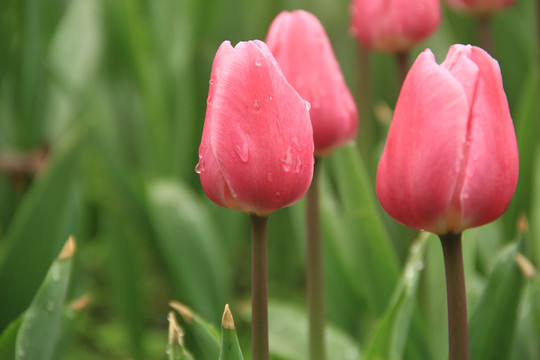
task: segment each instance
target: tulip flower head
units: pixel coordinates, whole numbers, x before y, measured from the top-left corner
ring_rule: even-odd
[[[463,11],[479,15],[488,15],[512,6],[515,2],[515,0],[447,0],[447,3],[453,8],[459,11]]]
[[[198,170],[203,188],[208,197],[218,205],[256,215],[264,216],[278,209],[295,203],[305,194],[311,182],[313,171],[313,137],[307,104],[286,80],[266,44],[260,41],[239,42],[234,48],[226,40],[220,47],[215,57],[212,69],[205,121],[199,153]]]
[[[315,151],[316,156],[327,155],[340,146],[355,138],[357,130],[357,110],[356,105],[344,79],[339,65],[334,54],[329,40],[323,27],[317,18],[311,13],[301,10],[290,12],[283,11],[275,18],[270,27],[266,41],[287,79],[304,99],[311,104],[310,115],[313,128]]]
[[[362,45],[368,49],[393,53],[405,52],[429,36],[439,27],[441,20],[441,8],[439,0],[353,0],[351,7],[352,18],[351,23],[351,30],[353,34]]]
[[[519,161],[516,137],[497,61],[480,48],[472,46],[452,45],[443,64],[438,65],[429,49],[420,54],[413,65],[403,85],[395,110],[384,151],[378,167],[377,180],[377,195],[382,206],[396,221],[416,229],[424,229],[438,234],[461,233],[464,229],[479,226],[495,220],[506,210],[517,185]]]

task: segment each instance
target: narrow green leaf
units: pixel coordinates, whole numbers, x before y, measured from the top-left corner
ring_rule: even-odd
[[[194,336],[199,348],[205,359],[218,359],[220,352],[220,336],[218,330],[213,326],[188,307],[181,303],[174,301],[172,301],[168,304],[177,311],[179,312],[187,326]]]
[[[427,242],[430,235],[427,233],[421,233],[410,249],[409,257],[407,261],[400,281],[397,286],[392,299],[387,309],[375,331],[369,346],[366,350],[366,354],[364,359],[369,360],[383,359],[390,360],[403,358],[403,354],[416,299],[418,280],[423,267],[423,257]]]
[[[75,176],[79,159],[89,132],[88,125],[82,121],[60,141],[53,151],[45,172],[38,177],[21,203],[7,232],[0,256],[0,289],[17,289],[17,291],[3,291],[0,297],[0,328],[1,330],[27,307],[42,281],[50,265],[67,237],[74,232],[79,204]]]
[[[268,308],[269,322],[269,343],[271,356],[279,359],[288,360],[307,360],[308,347],[307,338],[308,334],[307,326],[308,322],[305,310],[288,304],[280,303],[271,301]],[[355,340],[350,338],[348,334],[339,329],[332,326],[327,326],[326,333],[327,357],[333,360],[354,360],[360,358],[360,350],[357,345]]]
[[[470,354],[472,359],[506,359],[511,351],[514,336],[518,305],[520,301],[524,284],[524,276],[516,261],[520,240],[507,246],[500,256],[488,280],[486,287],[478,304],[473,311],[469,321]]]
[[[232,315],[227,304],[224,312],[222,320],[221,337],[221,344],[220,351],[219,360],[243,360],[243,356],[238,340],[237,334]]]
[[[184,334],[182,329],[179,325],[173,312],[171,311],[168,316],[169,324],[169,340],[168,344],[167,353],[169,356],[169,360],[193,360],[193,356],[186,350],[184,346],[183,339]]]
[[[0,360],[11,360],[15,358],[15,351],[17,335],[24,318],[22,314],[6,328],[0,336]]]
[[[173,277],[175,284],[181,295],[181,301],[188,303],[207,319],[219,319],[221,315],[217,310],[221,307],[228,295],[230,281],[224,245],[213,226],[213,222],[207,210],[192,192],[179,182],[167,181],[156,181],[149,184],[148,188],[149,206],[149,215],[156,232],[158,245],[163,258]]]
[[[354,238],[348,245],[350,252],[356,255],[355,268],[357,280],[364,289],[361,293],[365,294],[367,303],[374,314],[380,315],[384,310],[398,279],[398,260],[390,239],[385,229],[373,196],[373,187],[364,168],[356,147],[345,147],[335,152],[331,159],[333,164],[332,173],[337,183],[340,199],[343,205],[346,224]]]
[[[62,319],[64,310],[64,304],[70,279],[72,263],[72,258],[75,251],[75,241],[71,236],[64,246],[60,254],[50,267],[49,271],[27,311],[25,312],[23,321],[19,332],[17,336],[16,347],[16,360],[47,360],[52,359],[56,344],[60,341]]]

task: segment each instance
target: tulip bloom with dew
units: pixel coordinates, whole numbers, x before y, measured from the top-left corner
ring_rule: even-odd
[[[212,70],[205,122],[199,153],[198,169],[204,191],[211,200],[221,206],[263,216],[300,200],[306,192],[311,182],[313,170],[313,137],[308,108],[309,104],[303,100],[285,78],[271,53],[262,41],[241,42],[234,49],[227,40],[220,47],[215,57]]]
[[[269,360],[268,340],[267,279],[267,219],[271,212],[294,203],[304,196],[310,185],[313,174],[313,134],[309,116],[309,106],[287,81],[266,44],[260,41],[241,42],[233,48],[227,40],[220,47],[215,57],[212,69],[206,115],[197,168],[204,191],[213,202],[224,207],[243,211],[250,215],[252,227],[251,295],[252,311],[252,360]]]
[[[456,10],[470,13],[478,15],[489,15],[502,10],[511,6],[515,3],[515,0],[446,0],[449,5]]]
[[[311,104],[310,115],[313,128],[315,151],[315,156],[327,155],[337,148],[354,139],[357,131],[357,120],[358,116],[355,102],[347,86],[327,35],[319,20],[311,13],[301,10],[290,12],[284,11],[275,18],[270,27],[266,41],[287,79],[303,98]]]
[[[462,253],[461,233],[466,229],[483,225],[496,220],[507,208],[517,185],[519,166],[517,141],[497,61],[479,47],[452,45],[443,64],[437,64],[431,51],[427,50],[420,54],[405,79],[395,110],[384,151],[377,172],[377,195],[382,206],[396,221],[416,229],[423,229],[438,234],[443,248],[447,288],[449,335],[449,360],[469,359],[466,292]]]
[[[350,27],[353,34],[362,45],[367,49],[393,53],[405,52],[432,34],[439,27],[441,20],[441,9],[440,0],[353,0],[351,7],[352,18]]]
[[[399,96],[384,152],[379,164],[377,178],[377,194],[383,208],[397,221],[415,229],[424,229],[438,234],[459,233],[468,228],[479,226],[494,221],[505,211],[512,197],[517,184],[519,163],[516,137],[497,61],[479,47],[454,45],[440,66],[429,49],[421,53],[409,72]]]

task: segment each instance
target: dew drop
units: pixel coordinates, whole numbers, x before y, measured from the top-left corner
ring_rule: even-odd
[[[54,282],[58,281],[60,277],[59,268],[55,266],[51,270],[51,277]]]
[[[291,148],[288,148],[283,158],[280,159],[282,164],[282,166],[285,172],[289,172],[291,168],[292,164],[292,159]]]
[[[308,102],[310,101],[304,100],[304,104],[307,110],[309,111],[311,108],[311,104]]]
[[[280,199],[280,195],[281,196],[279,192],[276,192],[275,194],[275,198],[278,199]]]
[[[271,94],[269,97],[270,102],[271,101],[273,100],[273,96]]]
[[[259,67],[261,66],[262,62],[260,57],[257,57],[255,61],[255,65]]]
[[[195,169],[195,171],[198,175],[199,174],[201,173],[200,162],[196,164]]]
[[[49,300],[46,305],[46,310],[49,312],[53,312],[55,308],[55,304],[54,301],[50,300]]]
[[[210,79],[209,82],[210,85],[213,85],[214,83],[213,79]]]
[[[241,146],[237,144],[234,145],[234,150],[235,152],[243,163],[247,163],[249,158],[248,150],[248,146],[247,142],[243,142]]]
[[[301,144],[296,136],[293,136],[291,140],[292,143],[294,148],[299,152],[302,152],[303,148],[303,145]]]
[[[259,100],[254,100],[253,107],[252,105],[253,109],[253,110],[255,113],[259,113],[260,111],[260,105],[258,101]]]
[[[301,172],[302,168],[302,166],[303,166],[300,158],[298,156],[297,158],[297,162],[295,170],[295,173],[298,174]]]

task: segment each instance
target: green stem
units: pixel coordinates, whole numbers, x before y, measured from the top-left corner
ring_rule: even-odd
[[[487,52],[493,56],[492,50],[493,51],[492,37],[490,21],[490,17],[486,15],[487,16],[481,16],[478,21],[479,21],[479,36],[480,46]]]
[[[268,330],[268,301],[267,278],[267,227],[268,217],[262,217],[255,215],[251,215],[252,243],[252,289],[251,293],[252,299],[252,323],[251,327],[252,345],[252,360],[269,360]]]
[[[373,123],[371,120],[371,95],[370,88],[371,76],[370,55],[369,50],[359,46],[358,55],[358,69],[359,73],[358,78],[358,93],[357,100],[359,116],[360,120],[358,124],[359,128],[357,134],[357,146],[366,162],[371,161],[372,153],[371,155],[372,143],[374,137],[373,132]]]
[[[405,51],[398,53],[395,55],[397,63],[398,71],[400,78],[400,82],[399,87],[401,88],[409,70],[409,53],[408,51]]]
[[[462,251],[462,241],[461,234],[454,234],[450,233],[448,234],[439,236],[442,244],[445,265],[447,292],[448,313],[449,335],[449,360],[469,360],[469,355],[466,292]]]
[[[309,316],[309,360],[323,360],[326,358],[325,349],[325,309],[324,292],[323,269],[323,261],[322,240],[320,226],[319,197],[319,188],[318,183],[319,177],[320,159],[316,158],[314,168],[313,180],[307,194],[306,200],[307,244],[306,269],[306,281],[307,297]]]

